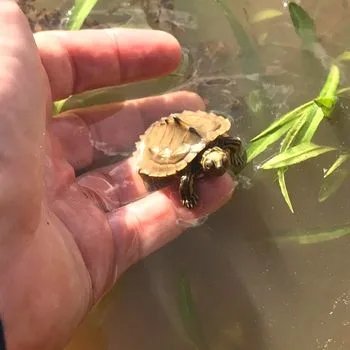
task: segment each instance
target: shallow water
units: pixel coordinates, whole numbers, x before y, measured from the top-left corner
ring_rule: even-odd
[[[264,349],[275,350],[350,349],[350,273],[348,267],[350,252],[349,236],[313,244],[301,244],[276,239],[312,230],[329,231],[339,227],[350,225],[349,180],[335,194],[323,203],[317,202],[324,170],[335,160],[334,155],[326,155],[290,169],[287,175],[287,183],[296,213],[290,212],[282,197],[272,171],[256,170],[256,166],[267,154],[244,170],[242,184],[228,204],[198,226],[188,230],[182,237],[138,264],[125,274],[115,288],[105,297],[80,328],[66,350],[112,349],[135,350],[239,349],[256,350]],[[301,49],[301,42],[294,30],[283,1],[272,0],[252,1],[226,1],[253,43],[259,63],[250,55],[246,56],[227,20],[216,2],[208,0],[174,1],[176,11],[169,23],[161,21],[160,28],[171,31],[192,54],[197,71],[196,77],[182,84],[181,88],[196,91],[209,100],[208,107],[231,113],[237,125],[237,131],[247,142],[277,117],[314,97],[322,86],[328,70],[329,59],[348,49],[350,4],[344,0],[298,1],[315,20],[320,41],[316,47],[313,55]],[[146,26],[152,24],[137,7],[127,2],[101,0],[93,15],[99,22],[111,25]],[[315,138],[315,142],[326,145],[349,145],[347,100],[343,99],[334,121],[322,124]],[[184,309],[180,296],[182,273],[185,273],[190,284],[196,309],[197,322],[181,316]],[[283,16],[256,24],[248,23],[257,12],[270,8],[285,12]],[[349,64],[340,65],[343,86],[349,86]],[[36,3],[48,6],[49,0]],[[112,14],[105,9],[117,8]]]

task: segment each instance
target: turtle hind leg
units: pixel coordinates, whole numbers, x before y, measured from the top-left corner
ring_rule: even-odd
[[[195,191],[194,186],[195,179],[196,175],[194,172],[190,171],[185,174],[181,176],[179,190],[182,204],[188,209],[192,209],[197,205],[199,197]]]

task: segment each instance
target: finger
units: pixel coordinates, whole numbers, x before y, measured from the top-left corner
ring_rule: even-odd
[[[228,174],[218,178],[207,179],[198,183],[200,197],[198,207],[193,210],[189,210],[183,207],[180,203],[177,191],[172,191],[169,189],[155,192],[144,198],[119,209],[109,214],[109,222],[116,243],[117,251],[117,258],[118,276],[130,266],[153,252],[179,236],[185,229],[196,224],[208,215],[216,211],[230,199],[236,184]]]
[[[35,38],[43,64],[50,81],[53,99],[58,100],[83,91],[113,85],[122,84],[163,75],[169,73],[177,67],[181,58],[181,47],[174,37],[164,31],[116,28],[111,29],[102,29],[74,31],[52,31],[35,33]]]
[[[187,109],[192,110],[204,109],[204,103],[200,97],[193,93],[183,91],[154,97],[149,97],[101,107],[94,107],[67,112],[59,118],[53,119],[50,126],[50,131],[57,137],[61,144],[65,157],[75,169],[79,169],[90,166],[93,162],[104,159],[109,156],[131,151],[140,134],[155,120],[170,113]]]
[[[8,222],[12,216],[15,220],[6,230],[18,229],[21,224],[26,225],[26,233],[33,229],[37,224],[38,217],[34,219],[28,216],[28,207],[39,209],[43,186],[41,182],[42,168],[42,160],[44,145],[44,134],[47,92],[44,88],[46,82],[43,75],[40,60],[27,19],[15,1],[1,0],[0,23],[0,103],[1,107],[0,114],[1,127],[0,132],[0,176],[2,183],[2,188],[0,198],[2,212]],[[8,210],[12,213],[10,217],[4,213]],[[24,220],[20,223],[19,217]]]

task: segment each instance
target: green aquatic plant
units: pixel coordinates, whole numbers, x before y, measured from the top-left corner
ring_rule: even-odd
[[[247,151],[248,162],[252,161],[256,157],[260,154],[265,151],[268,146],[277,141],[285,134],[289,131],[295,119],[299,118],[302,113],[311,105],[312,105],[313,101],[311,101],[294,109],[278,119],[274,122],[268,127],[256,136],[252,138],[246,151]]]
[[[339,62],[350,61],[350,51],[347,50],[345,51],[336,58],[336,62]]]
[[[319,202],[323,202],[326,200],[338,191],[347,179],[350,173],[349,169],[338,168],[327,177],[324,177],[324,178],[321,185],[318,196],[318,200]]]
[[[247,149],[248,161],[251,161],[260,154],[265,151],[267,146],[277,141],[285,134],[287,134],[281,145],[281,151],[284,152],[297,141],[302,142],[310,142],[318,127],[323,118],[329,116],[334,107],[337,100],[337,94],[336,94],[340,76],[338,67],[334,64],[330,70],[328,77],[319,95],[315,99],[295,108],[279,118],[270,125],[251,140]]]
[[[336,150],[336,148],[332,147],[322,146],[307,142],[303,142],[282,152],[278,154],[261,165],[261,169],[271,169],[284,168],[292,165],[297,164],[325,153]]]
[[[94,8],[98,1],[99,0],[75,0],[75,2],[73,8],[68,12],[67,17],[68,18],[67,27],[68,30],[79,30],[82,26],[85,20],[91,12],[93,8]]]
[[[214,0],[215,4],[216,2],[220,8],[225,16],[228,22],[236,40],[238,45],[239,45],[242,58],[243,71],[247,74],[255,73],[261,71],[261,62],[256,43],[247,32],[240,22],[232,12],[229,6],[225,0]]]
[[[277,236],[271,238],[274,242],[279,243],[296,243],[302,245],[306,245],[320,243],[340,238],[350,234],[350,225],[346,225],[340,226],[329,229],[322,228],[312,229],[301,229],[289,231]]]
[[[305,44],[308,45],[317,41],[316,29],[314,21],[308,13],[299,5],[294,2],[288,2],[288,8],[291,19],[295,30]]]
[[[204,333],[200,321],[194,299],[191,289],[190,282],[185,271],[182,270],[178,285],[178,296],[179,294],[178,302],[181,319],[184,329],[186,332],[188,337],[195,347],[196,350],[208,350],[209,348],[208,344],[205,338]]]
[[[75,0],[74,5],[66,14],[67,21],[66,28],[68,30],[80,30],[85,20],[91,12],[99,0]],[[53,106],[53,115],[59,114],[62,110],[64,106],[67,99],[65,99],[58,101],[54,101]]]
[[[330,118],[333,110],[337,101],[338,88],[340,77],[340,72],[338,66],[334,64],[331,67],[326,80],[319,94],[315,99],[300,106],[287,113],[275,121],[268,127],[249,142],[247,149],[248,163],[265,151],[268,146],[274,143],[284,136],[277,153],[258,166],[261,169],[275,169],[277,172],[277,177],[281,192],[288,206],[293,213],[294,211],[286,185],[285,175],[289,167],[332,151],[337,151],[337,148],[320,145],[313,143],[312,140],[320,124],[324,118]],[[344,155],[332,165],[325,175],[325,177],[335,170],[348,159]],[[326,198],[323,192],[322,201]]]
[[[280,11],[275,9],[264,9],[264,10],[257,12],[253,17],[251,21],[251,23],[256,23],[268,20],[279,17],[283,15],[283,12]]]

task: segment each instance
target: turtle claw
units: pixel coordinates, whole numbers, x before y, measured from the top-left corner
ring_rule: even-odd
[[[195,194],[193,194],[193,195],[187,198],[182,199],[182,205],[189,209],[192,209],[197,206],[199,198],[199,196]]]

